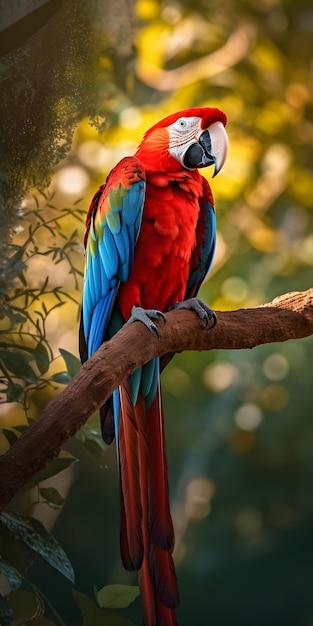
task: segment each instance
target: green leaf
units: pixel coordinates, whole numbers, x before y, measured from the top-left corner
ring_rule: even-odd
[[[24,488],[24,490],[28,490],[33,487],[46,480],[56,475],[67,468],[72,464],[79,460],[67,451],[61,451],[60,455],[49,464],[45,469],[38,473],[28,482]]]
[[[22,576],[18,570],[12,565],[8,563],[1,558],[0,561],[0,571],[5,577],[10,585],[12,589],[18,589],[22,583],[23,579]]]
[[[11,447],[16,441],[17,441],[18,437],[16,433],[12,430],[3,428],[2,431],[7,440]]]
[[[24,396],[24,390],[22,386],[11,381],[9,381],[8,384],[6,392],[7,398],[7,402],[21,402]]]
[[[43,615],[44,610],[44,606],[40,597],[36,593],[19,589],[18,591],[14,591],[7,595],[6,598],[9,607],[13,612],[15,626],[23,625],[25,621],[29,621],[34,619]]]
[[[2,522],[0,516],[0,553],[2,561],[5,561],[12,566],[23,576],[32,564],[36,555],[27,545],[6,528]]]
[[[88,452],[93,457],[98,461],[101,457],[103,452],[107,447],[107,443],[106,445],[103,441],[103,446],[100,441],[98,441],[87,437],[82,439],[82,442],[84,447]]]
[[[52,381],[60,384],[68,384],[72,379],[70,375],[66,372],[60,372],[55,374],[51,377],[51,379]]]
[[[14,428],[17,432],[22,433],[24,433],[29,427],[29,425],[21,424],[19,425],[15,425]]]
[[[106,622],[104,620],[103,611],[94,603],[90,597],[83,593],[77,591],[72,589],[72,593],[75,601],[82,613],[84,618],[83,622],[84,626],[106,626]]]
[[[36,384],[37,380],[37,376],[29,364],[28,358],[23,350],[7,350],[0,348],[0,359],[7,369],[11,372],[16,376],[22,379],[26,382],[32,384]]]
[[[64,349],[60,348],[59,351],[65,362],[68,374],[72,378],[76,375],[79,370],[81,366],[81,362],[80,361],[76,356]]]
[[[34,357],[36,361],[36,364],[41,374],[45,374],[47,371],[49,367],[50,362],[49,358],[49,354],[47,349],[43,343],[38,343],[34,351]]]
[[[58,490],[53,487],[50,487],[46,488],[40,488],[39,491],[41,496],[47,503],[51,508],[55,509],[59,509],[64,504],[65,500],[62,495],[58,492]]]
[[[113,584],[111,585],[107,585],[98,591],[96,595],[97,601],[100,607],[117,608],[124,608],[130,605],[139,595],[139,587],[135,586],[119,584]]]
[[[13,267],[25,269],[27,267],[26,266],[23,260],[22,261],[25,252],[24,247],[20,246],[14,246],[17,250],[17,252],[8,259],[8,265],[9,269],[12,269]]]
[[[9,316],[11,321],[12,321],[13,326],[14,326],[18,324],[23,324],[27,321],[27,317],[24,315],[20,313],[16,313],[10,312]]]
[[[90,597],[83,593],[73,590],[73,596],[76,603],[82,612],[84,620],[83,622],[84,626],[135,626],[133,622],[118,613],[101,608],[95,605],[95,604]]]
[[[76,435],[82,442],[84,446],[88,451],[91,454],[97,459],[99,459],[103,451],[107,449],[108,445],[103,441],[98,414],[94,414],[88,421],[87,423],[83,425]]]
[[[1,626],[15,626],[15,625],[13,621],[13,612],[9,607],[7,603],[1,594],[0,595],[0,622]]]
[[[6,314],[9,319],[11,324],[11,328],[13,328],[18,324],[22,324],[26,323],[28,318],[26,312],[24,315],[24,312],[18,308],[13,305],[12,308],[10,308],[6,309]]]
[[[5,511],[1,514],[0,518],[3,523],[8,529],[22,540],[26,545],[39,554],[53,567],[61,573],[72,582],[74,582],[74,574],[72,566],[66,554],[63,549],[56,540],[44,527],[39,521],[31,517],[19,516],[11,511]]]

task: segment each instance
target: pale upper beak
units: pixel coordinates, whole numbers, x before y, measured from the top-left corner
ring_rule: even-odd
[[[228,151],[228,137],[223,123],[218,121],[214,123],[206,130],[199,135],[198,140],[209,160],[210,157],[215,167],[213,176],[217,175],[225,163]]]

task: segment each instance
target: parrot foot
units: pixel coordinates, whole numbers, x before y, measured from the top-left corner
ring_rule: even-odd
[[[131,311],[131,315],[129,319],[126,323],[126,325],[138,321],[142,322],[146,326],[150,332],[155,333],[159,338],[159,333],[157,327],[152,320],[154,319],[158,320],[163,318],[164,324],[166,320],[164,315],[161,311],[153,309],[145,309],[141,307],[137,306],[133,306]]]
[[[204,302],[200,299],[194,297],[181,302],[176,303],[172,308],[174,310],[181,310],[183,309],[192,310],[196,312],[200,319],[204,320],[206,326],[210,329],[214,328],[217,322],[217,317],[215,312]],[[209,327],[209,322],[212,324]]]

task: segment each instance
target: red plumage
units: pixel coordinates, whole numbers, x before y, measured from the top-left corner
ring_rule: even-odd
[[[121,417],[120,421],[119,436],[121,494],[122,503],[121,528],[121,553],[124,566],[128,569],[140,569],[143,559],[143,548],[142,515],[143,515],[141,494],[138,485],[140,481],[140,461],[138,451],[138,426],[134,408],[131,399],[131,393],[127,384],[120,386],[120,401],[121,407],[120,411]]]
[[[208,182],[198,172],[198,167],[215,164],[215,174],[221,168],[226,157],[227,143],[224,128],[226,117],[219,109],[193,108],[168,116],[147,131],[134,157],[126,157],[112,171],[107,180],[107,186],[102,186],[92,201],[88,215],[85,245],[90,246],[92,261],[97,268],[98,245],[104,266],[100,265],[100,272],[108,282],[108,293],[103,299],[102,309],[107,317],[103,322],[97,308],[97,315],[106,341],[111,317],[118,311],[118,319],[129,320],[133,306],[166,311],[176,304],[195,295],[213,259],[215,240],[215,217],[212,194]],[[174,610],[180,598],[172,555],[174,544],[174,533],[169,503],[163,412],[158,374],[159,368],[149,370],[149,364],[142,371],[138,389],[134,378],[120,384],[119,399],[118,448],[121,484],[121,554],[125,568],[138,570],[145,626],[176,626],[176,619]],[[123,200],[132,188],[139,192],[145,180],[145,196],[138,237],[136,231],[138,216],[135,203],[133,222],[129,213],[123,215]],[[110,287],[113,260],[124,253],[125,247],[135,245],[134,258],[126,279],[119,278],[117,264],[115,288]],[[89,291],[84,301],[92,316],[98,305],[94,274],[88,282]],[[101,409],[107,441],[112,440],[112,403]],[[88,330],[81,339],[81,353],[85,355],[88,331],[98,338],[97,330],[85,317],[81,327]],[[123,244],[118,237],[118,219],[124,220],[131,226],[123,231]],[[164,355],[159,364],[162,370],[172,355]],[[112,232],[104,233],[106,214]],[[104,251],[113,253],[106,263]],[[212,127],[212,137],[207,133]]]
[[[117,302],[125,320],[130,317],[131,309],[134,305],[166,311],[175,303],[184,299],[190,268],[192,251],[196,248],[196,230],[199,213],[199,200],[204,201],[208,200],[204,195],[204,180],[196,170],[192,172],[180,171],[173,173],[171,178],[170,173],[149,173],[149,164],[145,164],[147,181],[145,205],[140,232],[136,246],[136,251],[132,271],[127,282],[121,285],[117,297]],[[138,151],[137,156],[143,158]]]

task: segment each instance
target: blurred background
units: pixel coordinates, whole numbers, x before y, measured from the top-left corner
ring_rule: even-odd
[[[1,351],[0,449],[2,453],[74,373],[78,351],[77,334],[82,285],[84,218],[93,193],[119,159],[134,152],[145,130],[170,112],[194,106],[217,106],[228,115],[229,157],[220,175],[210,182],[215,197],[218,229],[217,250],[213,268],[199,295],[218,311],[258,305],[286,292],[311,288],[313,272],[313,9],[311,0],[185,0],[92,2],[87,8],[83,2],[39,2],[18,16],[8,16],[2,7],[6,21],[2,70],[3,91],[2,170],[4,223],[15,229],[10,256],[2,258],[2,287],[1,332],[8,349]],[[177,612],[179,626],[313,626],[313,414],[312,379],[313,339],[259,347],[251,351],[224,351],[178,354],[162,375],[171,500],[176,535],[175,560],[182,599]],[[52,508],[42,501],[31,507],[31,514],[43,521],[62,545],[74,566],[76,590],[93,598],[93,590],[112,582],[136,584],[136,578],[122,569],[119,553],[118,488],[114,446],[101,445],[97,415],[66,448],[80,461],[48,481],[66,501]],[[38,561],[29,574],[69,626],[83,623],[68,581]],[[139,626],[141,620],[138,600],[122,613]]]

